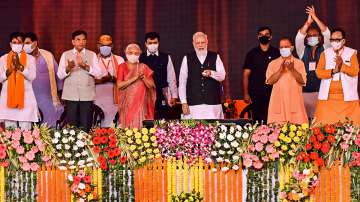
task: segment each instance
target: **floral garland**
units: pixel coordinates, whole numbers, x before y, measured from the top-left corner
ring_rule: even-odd
[[[171,201],[174,202],[199,202],[203,201],[203,197],[201,196],[200,192],[198,192],[194,190],[191,190],[193,191],[189,193],[187,192],[181,192],[181,193],[177,195],[173,195],[171,198]]]

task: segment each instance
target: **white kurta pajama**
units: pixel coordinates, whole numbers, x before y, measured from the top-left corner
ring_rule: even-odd
[[[0,82],[3,84],[0,97],[0,120],[5,120],[5,126],[15,126],[14,123],[19,122],[20,127],[24,129],[30,129],[29,124],[31,128],[31,122],[38,122],[38,109],[36,99],[33,90],[32,86],[32,82],[36,76],[36,64],[35,59],[32,55],[27,55],[25,70],[21,73],[25,76],[24,83],[24,106],[22,109],[14,108],[9,108],[7,105],[7,85],[8,83],[6,74],[7,66],[6,68],[7,62],[7,53],[0,58]],[[21,126],[26,126],[25,128]]]
[[[110,127],[113,122],[114,119],[117,112],[118,112],[118,107],[116,103],[115,105],[114,98],[114,85],[117,85],[115,84],[110,82],[106,82],[108,83],[96,84],[96,93],[95,104],[100,107],[103,111],[105,116],[103,120],[101,122],[101,127]],[[116,72],[117,72],[115,61],[113,59],[114,56],[118,65],[122,63],[124,63],[124,59],[122,57],[115,55],[111,54],[111,56],[106,58],[99,58],[99,65],[101,68],[103,73],[101,74],[106,77],[109,73],[112,76],[116,77],[117,76]]]
[[[182,119],[223,119],[224,117],[222,108],[222,104],[213,105],[203,104],[198,105],[190,105],[189,107],[190,111],[190,115],[182,115]],[[188,65],[187,58],[188,57],[184,56],[181,66],[179,78],[179,95],[181,103],[187,103],[187,97],[186,92],[188,73]],[[216,64],[216,71],[211,71],[210,77],[218,81],[218,82],[222,82],[225,78],[226,72],[222,61],[221,60],[219,55],[217,55]],[[196,54],[202,65],[206,58],[207,54],[203,55]]]

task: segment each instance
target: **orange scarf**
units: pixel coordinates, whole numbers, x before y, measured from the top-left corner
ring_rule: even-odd
[[[7,87],[7,106],[10,108],[15,108],[22,109],[24,106],[24,78],[23,74],[17,71],[13,71],[8,78]],[[12,58],[16,53],[12,51],[11,50],[7,56],[7,68],[10,68],[10,64],[12,63]],[[20,57],[20,64],[22,64],[25,68],[26,66],[26,61],[27,57],[25,52],[23,51],[22,50]]]

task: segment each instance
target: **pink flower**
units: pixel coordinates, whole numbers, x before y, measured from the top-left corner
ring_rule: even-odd
[[[351,139],[351,134],[345,133],[347,134],[344,134],[342,138],[347,142]]]
[[[279,158],[279,153],[277,152],[270,154],[270,157],[273,159]]]
[[[6,149],[6,145],[2,144],[0,144],[0,150],[1,152],[5,152],[7,148]]]
[[[20,146],[20,142],[17,140],[16,140],[12,142],[12,147],[15,149]]]
[[[251,155],[252,160],[255,161],[259,161],[259,157],[256,155]]]
[[[247,169],[248,168],[252,166],[252,160],[247,158],[245,159],[244,160],[244,165]]]
[[[261,152],[263,149],[263,144],[259,142],[255,144],[255,147],[256,151]]]
[[[19,141],[21,137],[21,132],[17,131],[14,131],[12,134],[12,139],[15,140]]]
[[[38,164],[33,162],[32,164],[31,162],[30,169],[33,171],[37,171],[39,167],[39,165]]]
[[[30,169],[30,164],[28,163],[23,163],[22,166],[21,166],[24,171],[29,171]]]
[[[43,151],[45,150],[45,145],[41,143],[41,144],[38,145],[38,150],[42,152]]]
[[[252,137],[252,141],[255,142],[256,142],[260,141],[260,137],[256,132]]]
[[[253,168],[260,169],[263,167],[263,163],[260,161],[255,161],[257,162],[254,162],[253,166],[255,167]]]
[[[38,152],[40,150],[35,146],[34,145],[31,149],[31,150],[34,154]]]
[[[26,153],[25,156],[29,161],[30,161],[34,160],[35,156],[33,152],[30,151]]]
[[[40,131],[38,129],[34,129],[32,132],[32,134],[35,139],[39,139],[40,137]]]
[[[263,161],[268,162],[269,161],[269,157],[265,156],[263,156],[262,159]]]
[[[16,152],[19,154],[24,154],[25,150],[24,152],[24,147],[20,146],[19,146],[16,148]]]
[[[81,169],[78,173],[78,176],[81,178],[85,177],[85,172],[82,170]]]
[[[348,150],[349,146],[346,142],[341,142],[340,145],[341,149],[345,150],[346,152]]]
[[[50,157],[46,155],[42,157],[42,161],[46,161],[45,162],[50,160]]]
[[[73,193],[77,193],[78,191],[78,186],[77,185],[73,185],[71,188],[71,190]]]
[[[19,156],[19,161],[22,163],[26,163],[27,161],[27,159],[23,156]]]
[[[255,149],[254,145],[249,145],[248,148],[252,153],[253,151],[254,153]]]
[[[10,131],[6,131],[5,134],[6,139],[8,139],[8,140],[12,137],[12,133]]]
[[[33,138],[30,136],[32,135],[28,136],[24,136],[24,142],[27,144],[32,144],[33,142]]]
[[[278,139],[278,134],[274,133],[273,133],[267,138],[269,138],[269,142],[272,143],[276,142]]]
[[[260,138],[260,142],[264,144],[267,143],[268,139],[267,135],[262,135]]]
[[[273,146],[271,145],[267,145],[266,148],[266,152],[270,154],[275,152],[275,150]]]

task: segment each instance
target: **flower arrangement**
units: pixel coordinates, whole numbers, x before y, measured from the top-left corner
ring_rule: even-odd
[[[172,202],[199,202],[203,201],[203,196],[202,198],[200,192],[196,192],[194,189],[191,193],[183,192],[177,195],[173,195],[171,199]]]
[[[236,100],[228,99],[227,98],[223,104],[223,110],[225,114],[226,118],[232,119],[230,118],[235,118],[237,113],[237,110],[235,106],[236,102]]]
[[[70,187],[71,192],[74,196],[75,199],[80,202],[95,201],[97,200],[97,193],[93,190],[95,190],[95,186],[92,183],[92,179],[91,174],[87,173],[83,170],[79,170],[72,173],[67,176],[67,180]]]
[[[278,149],[280,157],[280,161],[283,162],[288,162],[292,159],[293,159],[302,143],[303,142],[309,128],[309,125],[306,123],[301,125],[286,123],[281,127],[281,131],[279,136],[279,140],[274,143],[275,145]]]
[[[50,164],[51,157],[45,154],[45,150],[47,145],[42,141],[40,131],[36,128],[32,131],[26,130],[22,130],[17,128],[4,131],[4,133],[1,133],[1,142],[3,142],[0,149],[0,152],[2,159],[6,158],[6,148],[10,160],[12,165],[16,169],[20,169],[24,171],[37,171],[41,164]],[[3,164],[8,165],[6,159]]]
[[[359,133],[358,133],[354,142],[354,143],[357,147],[357,149],[356,150],[352,152],[352,155],[353,159],[349,164],[350,167],[359,167],[360,169],[360,130]]]
[[[215,140],[215,129],[212,125],[208,125],[200,122],[194,121],[182,122],[176,121],[177,122],[168,122],[164,124],[156,126],[156,130],[155,135],[159,144],[159,148],[161,153],[164,158],[176,157],[177,159],[184,158],[188,159],[188,163],[196,162],[198,158],[209,159],[212,146]]]
[[[229,167],[235,170],[238,170],[241,159],[241,155],[245,152],[252,133],[256,129],[257,125],[252,126],[251,124],[247,124],[243,127],[239,125],[233,125],[229,126],[223,125],[218,124],[215,130],[216,136],[215,143],[212,147],[211,156],[212,160],[216,163],[221,163],[225,162],[226,166],[222,167],[222,171],[228,171]]]
[[[161,157],[160,151],[158,148],[157,136],[156,138],[155,133],[156,132],[155,128],[147,129],[148,128],[136,129],[138,128],[128,129],[126,128],[125,130],[121,132],[121,136],[125,139],[131,154],[131,158],[134,159],[134,166],[140,166],[157,158]]]
[[[68,168],[72,170],[78,167],[83,169],[85,166],[90,167],[94,165],[94,157],[88,145],[92,143],[91,142],[89,135],[83,131],[73,128],[65,128],[61,130],[55,130],[52,137],[52,142],[55,148],[57,160],[58,160],[57,164],[60,169],[65,170]]]
[[[279,158],[279,153],[276,149],[275,144],[278,140],[280,130],[277,126],[273,125],[273,126],[262,125],[256,129],[253,134],[250,142],[248,146],[248,151],[242,155],[243,161],[243,165],[247,168],[252,167],[256,169],[261,169],[264,165],[266,163],[274,161]]]
[[[92,137],[93,151],[96,155],[98,163],[100,164],[100,168],[105,171],[109,169],[117,169],[121,167],[126,165],[127,161],[127,156],[125,151],[124,153],[120,147],[120,143],[116,134],[114,128],[107,128],[109,129],[101,128],[96,128],[91,133]]]

